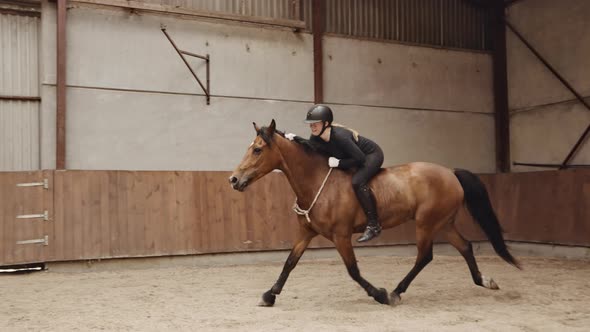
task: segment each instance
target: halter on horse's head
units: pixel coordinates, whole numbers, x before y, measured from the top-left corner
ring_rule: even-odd
[[[273,142],[274,135],[277,134],[284,137],[283,133],[276,130],[276,124],[274,118],[269,126],[260,128],[253,122],[257,135],[247,150],[242,160],[229,179],[230,183],[235,190],[243,191],[249,185],[275,169],[280,169],[283,161],[281,154]]]

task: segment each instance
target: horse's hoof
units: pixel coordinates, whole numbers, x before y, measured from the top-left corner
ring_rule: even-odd
[[[258,306],[269,307],[274,305],[275,304],[276,296],[269,290],[263,294],[262,299],[259,303]]]
[[[401,303],[401,299],[400,295],[398,295],[395,291],[390,294],[389,304],[392,306],[395,306]]]
[[[375,300],[381,304],[389,304],[389,300],[388,295],[386,289],[382,288],[380,288],[377,292],[374,297]]]
[[[490,278],[483,276],[482,277],[482,283],[483,287],[494,290],[498,290],[499,288],[499,287],[495,281],[491,278]]]

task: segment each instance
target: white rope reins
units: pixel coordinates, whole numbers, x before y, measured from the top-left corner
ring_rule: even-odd
[[[324,180],[323,181],[321,186],[314,199],[309,208],[310,209],[304,210],[298,206],[297,200],[298,202],[297,196],[296,198],[292,210],[299,215],[304,215],[306,218],[308,223],[312,223],[310,219],[309,214],[311,210],[315,204],[324,187],[325,184],[333,169],[334,168],[330,168]]]

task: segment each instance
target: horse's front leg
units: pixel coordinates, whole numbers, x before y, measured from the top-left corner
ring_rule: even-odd
[[[276,296],[280,294],[286,282],[291,271],[294,269],[310,242],[317,234],[316,232],[304,226],[300,226],[298,237],[285,263],[282,271],[278,279],[271,289],[264,293],[262,297],[262,301],[258,304],[261,306],[273,306],[275,302]]]
[[[348,236],[334,236],[334,243],[345,264],[349,274],[367,293],[368,295],[372,297],[378,302],[382,304],[389,304],[389,298],[386,290],[382,288],[377,289],[361,276],[353,249],[350,235]]]

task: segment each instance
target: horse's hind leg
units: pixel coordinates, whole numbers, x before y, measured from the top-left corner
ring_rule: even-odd
[[[448,241],[459,251],[466,261],[475,284],[486,288],[493,289],[499,289],[498,285],[490,278],[488,278],[482,275],[479,270],[473,253],[473,249],[471,243],[462,237],[460,233],[456,230],[455,225],[451,223],[446,229],[446,233]]]
[[[432,234],[426,230],[418,229],[416,233],[418,254],[414,266],[411,270],[390,295],[390,304],[395,305],[401,301],[401,294],[405,292],[413,280],[426,265],[432,261],[433,257],[433,245]]]
[[[301,226],[299,230],[299,235],[285,263],[282,271],[278,279],[271,289],[264,293],[262,299],[258,306],[273,306],[275,302],[276,296],[280,294],[287,280],[290,273],[295,267],[312,239],[318,234],[312,230],[305,227]]]
[[[389,304],[389,300],[385,288],[377,289],[361,276],[353,249],[350,236],[339,236],[334,238],[334,243],[346,266],[348,272],[352,279],[356,281],[367,293],[368,295],[372,297],[378,302],[382,304]]]

